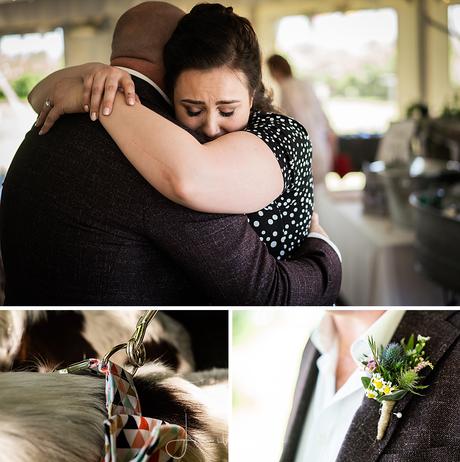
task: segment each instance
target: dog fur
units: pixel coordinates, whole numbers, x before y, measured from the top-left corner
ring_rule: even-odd
[[[61,312],[64,317],[74,315],[76,325],[61,324],[58,331],[46,330],[46,348],[37,348],[37,335],[33,332],[34,326],[45,324],[49,316],[56,316],[55,312],[48,313],[42,310],[1,310],[0,315],[0,370],[7,371],[15,367],[31,370],[48,371],[83,359],[83,352],[76,351],[74,357],[67,357],[67,364],[64,360],[62,346],[57,339],[54,345],[48,337],[61,335],[65,336],[67,332],[78,335],[77,339],[89,350],[92,356],[102,357],[116,345],[127,341],[134,331],[138,320],[144,312],[135,310],[90,310]],[[148,326],[144,341],[148,354],[148,360],[162,360],[161,354],[168,350],[173,357],[175,370],[180,373],[186,373],[195,369],[190,337],[183,326],[163,312],[159,312]],[[121,352],[112,358],[120,364],[124,364],[125,358]],[[32,340],[36,345],[31,345]]]
[[[104,380],[96,377],[54,373],[41,374],[30,372],[0,372],[0,386],[3,398],[0,403],[0,462],[94,462],[100,462],[104,440],[102,423],[106,416],[104,386]],[[223,370],[212,373],[190,375],[191,381],[181,377],[159,364],[135,377],[143,415],[157,418],[185,427],[185,415],[187,415],[187,449],[182,462],[216,462],[228,460],[226,437],[227,433],[225,417],[217,416],[205,402],[206,386],[217,385],[225,387],[226,374]],[[191,382],[200,383],[202,390]]]

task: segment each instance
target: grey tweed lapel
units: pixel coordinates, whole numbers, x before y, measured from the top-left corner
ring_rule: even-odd
[[[363,402],[354,417],[345,438],[338,456],[335,462],[376,462],[393,436],[400,426],[405,424],[404,417],[404,410],[411,402],[413,395],[409,394],[404,398],[396,403],[393,412],[402,414],[402,418],[398,419],[393,415],[385,436],[380,442],[376,441],[377,424],[379,417],[379,404],[374,400],[363,398]],[[446,321],[453,312],[439,311],[407,311],[391,340],[398,343],[402,338],[408,339],[412,333],[431,337],[427,348],[429,357],[436,369],[436,364],[448,350],[451,345],[459,337],[459,331]],[[429,378],[431,371],[428,367],[424,370],[425,378],[423,382],[429,384]],[[425,392],[429,394],[429,389]]]
[[[316,383],[318,372],[316,362],[320,354],[309,339],[304,351],[295,391],[291,413],[288,423],[283,451],[280,462],[292,462],[295,457],[307,413]]]

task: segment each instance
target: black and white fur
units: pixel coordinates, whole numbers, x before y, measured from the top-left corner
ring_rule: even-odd
[[[103,445],[103,421],[106,417],[104,387],[104,381],[94,377],[48,372],[90,356],[100,358],[115,345],[129,340],[143,311],[18,311],[0,311],[0,370],[9,371],[13,369],[32,370],[39,372],[0,372],[0,462],[55,462],[65,460],[69,462],[91,461],[100,462]],[[161,311],[150,323],[145,338],[150,361],[138,371],[135,377],[143,415],[184,426],[187,418],[187,432],[189,440],[183,462],[227,461],[227,379],[225,370],[192,372],[194,365],[189,336],[183,327]],[[120,364],[125,357],[122,352],[114,361]],[[166,356],[172,368],[161,364]]]
[[[0,311],[0,370],[22,369],[44,371],[66,366],[88,357],[101,358],[116,345],[129,340],[143,311],[135,310],[93,310],[73,311],[14,310],[10,311]],[[147,353],[147,361],[160,360],[178,373],[186,373],[195,369],[190,337],[186,330],[176,321],[163,312],[159,312],[148,326],[144,340]],[[121,352],[112,358],[120,364],[124,364],[126,358]]]
[[[0,462],[100,462],[104,444],[103,421],[106,417],[104,389],[104,380],[95,377],[56,373],[6,372],[0,374],[0,388],[2,392],[0,403]],[[222,388],[221,402],[226,402],[225,371],[216,371],[211,376],[193,374],[189,380],[178,376],[163,366],[157,365],[156,370],[134,377],[142,408],[142,415],[157,418],[185,427],[185,414],[187,418],[187,448],[182,462],[216,462],[228,460],[226,418],[218,413],[207,403],[206,386],[211,381]],[[192,383],[193,379],[202,383],[201,389]]]

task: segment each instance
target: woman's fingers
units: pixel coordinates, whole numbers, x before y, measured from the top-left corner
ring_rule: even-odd
[[[125,100],[128,105],[134,105],[136,101],[135,87],[131,77],[128,73],[120,69],[105,65],[99,65],[97,70],[87,74],[83,79],[83,86],[80,79],[64,79],[56,84],[52,98],[56,103],[53,108],[48,99],[43,107],[35,123],[36,127],[41,127],[40,134],[47,133],[59,117],[65,113],[69,113],[80,112],[82,108],[86,112],[90,113],[91,120],[96,121],[100,111],[105,115],[109,115],[113,108],[113,104],[119,88],[125,95]],[[76,86],[79,88],[78,92],[72,91],[69,96],[68,89],[74,90]],[[68,80],[77,80],[78,82],[71,82],[69,87]]]
[[[98,72],[94,75],[93,82],[91,91],[90,110],[90,117],[93,121],[97,120],[103,94],[105,90],[105,86],[107,77],[107,73],[103,71]]]
[[[117,91],[120,90],[125,94],[125,100],[128,105],[135,105],[135,88],[131,76],[126,72],[117,68],[109,66],[103,66],[105,67],[92,75],[92,80],[89,79],[84,83],[85,97],[88,91],[89,95],[89,109],[91,120],[97,120],[100,109],[103,115],[108,115],[112,112],[113,106]],[[86,103],[86,97],[83,102]],[[89,91],[87,87],[91,87]]]
[[[53,107],[51,102],[48,98],[43,105],[42,109],[38,116],[36,121],[35,124],[36,127],[41,127],[43,124],[48,114],[52,108]]]
[[[134,105],[136,100],[135,89],[134,84],[129,74],[123,71],[119,71],[119,73],[112,72],[112,75],[106,79],[104,97],[102,103],[102,115],[110,115],[112,111],[117,91],[123,92],[125,96],[125,100],[128,105]]]
[[[102,103],[102,115],[110,115],[112,111],[117,91],[122,91],[125,96],[125,100],[128,105],[134,105],[136,98],[134,84],[129,74],[123,72],[122,76],[113,74],[106,79],[104,95]]]
[[[134,105],[137,100],[138,100],[137,96],[135,92],[135,87],[131,77],[128,73],[120,81],[120,88],[119,86],[120,91],[124,93],[125,97],[125,101],[127,105]]]
[[[83,107],[85,112],[89,112],[90,105],[91,99],[91,94],[94,77],[94,75],[92,74],[87,74],[83,80]]]
[[[110,115],[113,107],[113,103],[118,89],[118,79],[114,76],[110,76],[105,80],[105,85],[102,103],[102,115]]]
[[[126,73],[122,78],[120,81],[120,86],[125,96],[125,100],[128,105],[134,105],[136,101],[135,87],[131,77],[130,75]]]
[[[39,135],[43,135],[47,133],[51,128],[54,124],[64,113],[62,109],[56,106],[55,106],[51,108],[47,114],[43,124],[39,132]]]
[[[45,102],[37,120],[35,124],[37,126],[41,126],[40,135],[44,134],[48,132],[55,123],[62,115],[67,114],[79,113],[83,112],[82,108],[83,94],[83,86],[80,78],[64,78],[55,85],[53,93]]]

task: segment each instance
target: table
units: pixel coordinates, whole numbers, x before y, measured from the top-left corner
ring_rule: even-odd
[[[315,208],[319,215],[321,224],[341,251],[343,262],[343,273],[341,295],[346,303],[355,306],[421,306],[444,305],[442,289],[417,271],[414,248],[415,234],[412,230],[404,229],[392,223],[388,218],[364,215],[360,194],[338,193],[329,193],[323,184],[315,188]]]

